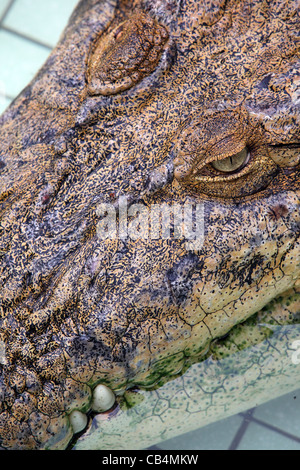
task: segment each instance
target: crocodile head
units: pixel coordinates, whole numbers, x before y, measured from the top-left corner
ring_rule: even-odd
[[[150,388],[162,377],[178,375],[189,357],[204,355],[213,339],[219,338],[299,282],[299,92],[299,59],[297,53],[297,2],[160,0],[81,0],[60,41],[41,71],[1,118],[0,179],[1,222],[0,231],[1,324],[0,439],[2,448],[65,448],[73,436],[68,416],[73,410],[89,411],[96,385],[104,383],[116,391],[135,386]]]

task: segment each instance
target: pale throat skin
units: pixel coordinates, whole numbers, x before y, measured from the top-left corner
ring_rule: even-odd
[[[41,71],[0,119],[0,338],[7,354],[1,366],[0,446],[5,449],[66,448],[73,436],[69,415],[75,410],[85,413],[92,409],[93,389],[101,383],[116,391],[136,386],[151,388],[161,378],[179,374],[188,358],[206,353],[212,341],[223,336],[234,327],[265,307],[271,300],[299,286],[300,271],[299,94],[299,50],[297,46],[298,15],[297,2],[157,0],[113,1],[81,0],[59,44]],[[116,204],[125,195],[131,205],[138,202],[148,208],[155,204],[202,204],[204,208],[204,242],[200,250],[187,250],[184,239],[99,240],[97,208],[102,203]]]

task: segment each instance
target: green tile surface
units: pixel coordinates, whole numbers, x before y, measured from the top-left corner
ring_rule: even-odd
[[[4,65],[0,69],[0,80],[7,96],[14,97],[31,81],[37,71],[45,61],[49,54],[49,50],[39,45],[8,32],[0,29],[0,63]]]
[[[4,21],[4,26],[14,30],[36,40],[53,47],[58,40],[62,30],[64,27],[78,0],[15,0]]]
[[[10,0],[0,0],[0,19],[1,21],[2,16],[5,12],[10,2]]]
[[[297,442],[279,433],[269,429],[256,423],[250,423],[240,443],[237,448],[237,450],[300,450],[300,442]]]
[[[286,432],[294,435],[300,438],[300,392],[296,391],[278,398],[258,407],[255,411],[253,416],[256,418],[274,426]]]
[[[9,105],[11,102],[12,101],[4,96],[0,95],[0,115],[2,114]]]

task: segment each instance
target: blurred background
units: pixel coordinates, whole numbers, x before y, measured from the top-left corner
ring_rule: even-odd
[[[27,85],[44,62],[52,49],[58,41],[60,34],[64,27],[78,0],[0,0],[0,114],[22,90]]]
[[[31,80],[42,65],[57,42],[62,31],[78,0],[0,0],[0,114]],[[179,437],[162,443],[156,448],[170,450],[220,450],[233,449],[244,450],[248,449],[283,450],[300,450],[300,389],[268,403]]]

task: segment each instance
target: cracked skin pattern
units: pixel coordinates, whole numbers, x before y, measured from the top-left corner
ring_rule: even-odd
[[[117,406],[110,412],[96,415],[87,430],[77,441],[72,449],[83,450],[146,449],[168,439],[177,437],[179,442],[181,435],[251,408],[270,400],[270,389],[272,398],[296,391],[300,384],[300,363],[296,364],[292,359],[294,341],[299,341],[300,328],[299,319],[299,297],[293,290],[284,297],[275,298],[267,307],[244,322],[234,327],[225,338],[213,342],[209,352],[201,361],[188,367],[174,379],[151,390],[130,390],[117,398]],[[164,449],[168,445],[164,442]]]
[[[177,376],[191,357],[204,355],[212,342],[266,306],[273,299],[298,285],[299,271],[299,94],[298,1],[224,1],[160,0],[112,1],[83,0],[79,3],[59,43],[33,81],[0,119],[0,217],[0,336],[6,353],[0,364],[0,446],[5,449],[66,448],[73,436],[68,416],[72,410],[89,411],[94,386],[102,382],[116,391],[135,386],[151,388],[163,377]],[[131,239],[99,240],[97,208],[101,203],[117,204],[120,196],[126,196],[130,204],[204,204],[205,239],[201,250],[187,250],[184,239]],[[235,171],[228,171],[243,155],[247,155]]]

